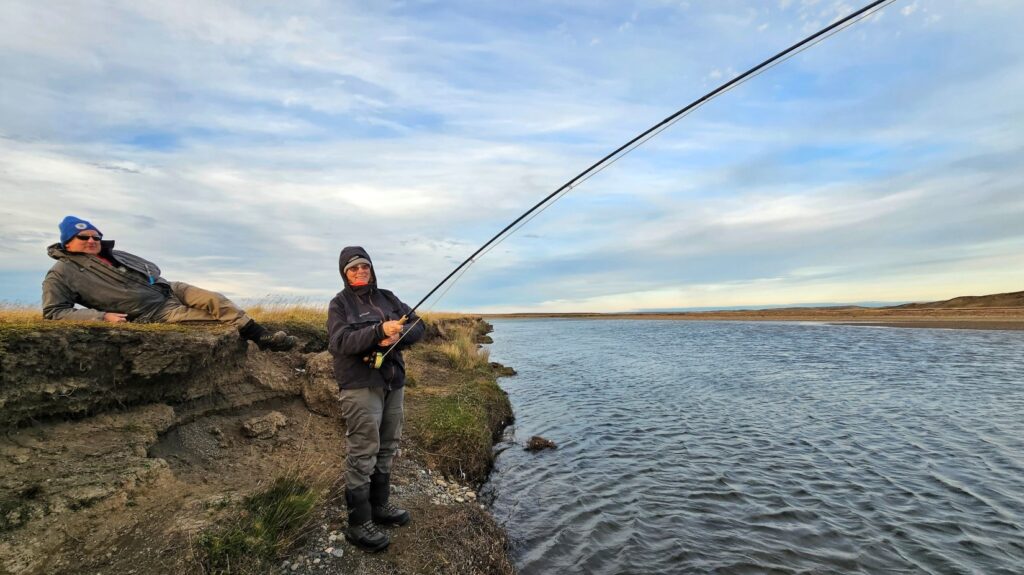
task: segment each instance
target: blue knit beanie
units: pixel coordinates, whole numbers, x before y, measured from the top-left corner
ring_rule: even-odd
[[[64,218],[59,224],[60,234],[60,242],[63,247],[74,235],[86,230],[93,230],[102,237],[102,232],[88,221],[69,215]]]

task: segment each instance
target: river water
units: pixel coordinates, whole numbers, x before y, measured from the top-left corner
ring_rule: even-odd
[[[1024,574],[1024,332],[852,327],[805,323],[550,319],[546,320],[495,320],[491,358],[515,368],[520,375],[499,380],[510,397],[518,421],[485,491],[494,496],[493,512],[510,534],[517,566],[523,575],[555,573],[939,573]],[[553,440],[559,448],[531,454],[521,448],[532,434]]]

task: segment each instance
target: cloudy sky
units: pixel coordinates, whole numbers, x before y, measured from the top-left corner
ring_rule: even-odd
[[[0,243],[0,300],[36,304],[60,218],[70,213],[90,220],[121,248],[159,263],[166,277],[222,291],[237,299],[325,302],[340,288],[336,253],[346,245],[363,245],[375,257],[381,282],[412,304],[490,236],[578,172],[647,127],[768,56],[860,6],[831,0],[443,1],[67,1],[5,0],[0,7],[0,187],[6,241]],[[904,0],[727,93],[573,191],[475,264],[435,308],[468,311],[606,311],[836,302],[918,301],[1024,289],[1024,3],[1017,0]]]

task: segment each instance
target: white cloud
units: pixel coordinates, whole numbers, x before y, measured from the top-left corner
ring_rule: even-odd
[[[778,11],[748,0],[690,6],[671,3],[522,8],[513,19],[500,6],[483,3],[455,12],[425,11],[415,5],[263,4],[191,1],[186,4],[109,2],[102,10],[19,1],[6,4],[0,33],[0,191],[13,240],[0,248],[0,271],[45,272],[43,250],[66,212],[92,218],[124,247],[162,262],[169,275],[247,298],[274,293],[319,298],[337,290],[336,251],[346,244],[361,243],[376,254],[388,284],[405,294],[423,293],[487,238],[561,183],[644,128],[814,27],[853,10],[848,2],[778,2]],[[952,277],[970,268],[964,291],[1004,288],[1024,273],[995,262],[1022,234],[1011,222],[1021,214],[1019,157],[1024,138],[1016,127],[1024,97],[1018,3],[991,3],[958,19],[937,19],[957,5],[941,0],[901,7],[922,19],[877,19],[843,32],[714,101],[575,191],[474,267],[451,296],[454,307],[660,306],[673,299],[722,305],[848,298],[877,285],[904,300],[954,286]],[[630,284],[609,276],[609,255],[640,254]],[[935,283],[923,284],[900,270],[925,266]],[[515,272],[541,268],[549,275],[538,286]],[[965,49],[936,57],[952,38]],[[946,260],[926,266],[938,244]]]

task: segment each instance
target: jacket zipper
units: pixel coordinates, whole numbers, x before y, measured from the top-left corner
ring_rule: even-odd
[[[127,274],[116,271],[115,266],[109,266],[92,261],[87,259],[85,265],[77,264],[84,269],[87,269],[96,273],[107,274],[118,279],[122,279],[126,277],[131,281],[140,285],[145,286],[162,295],[165,295],[163,291],[155,287],[155,279],[153,283],[147,283],[131,274]],[[126,269],[138,273],[140,273],[127,265],[121,264]]]
[[[387,314],[373,302],[372,297],[375,290],[371,290],[367,295],[367,299],[364,303],[379,313],[382,319],[382,323],[389,320]],[[392,381],[385,377],[382,372],[382,379],[384,379],[385,387],[385,391],[389,392],[392,391],[391,382]],[[393,362],[390,362],[386,365],[391,368],[391,375],[393,380],[394,372]],[[383,370],[385,366],[381,366]]]

